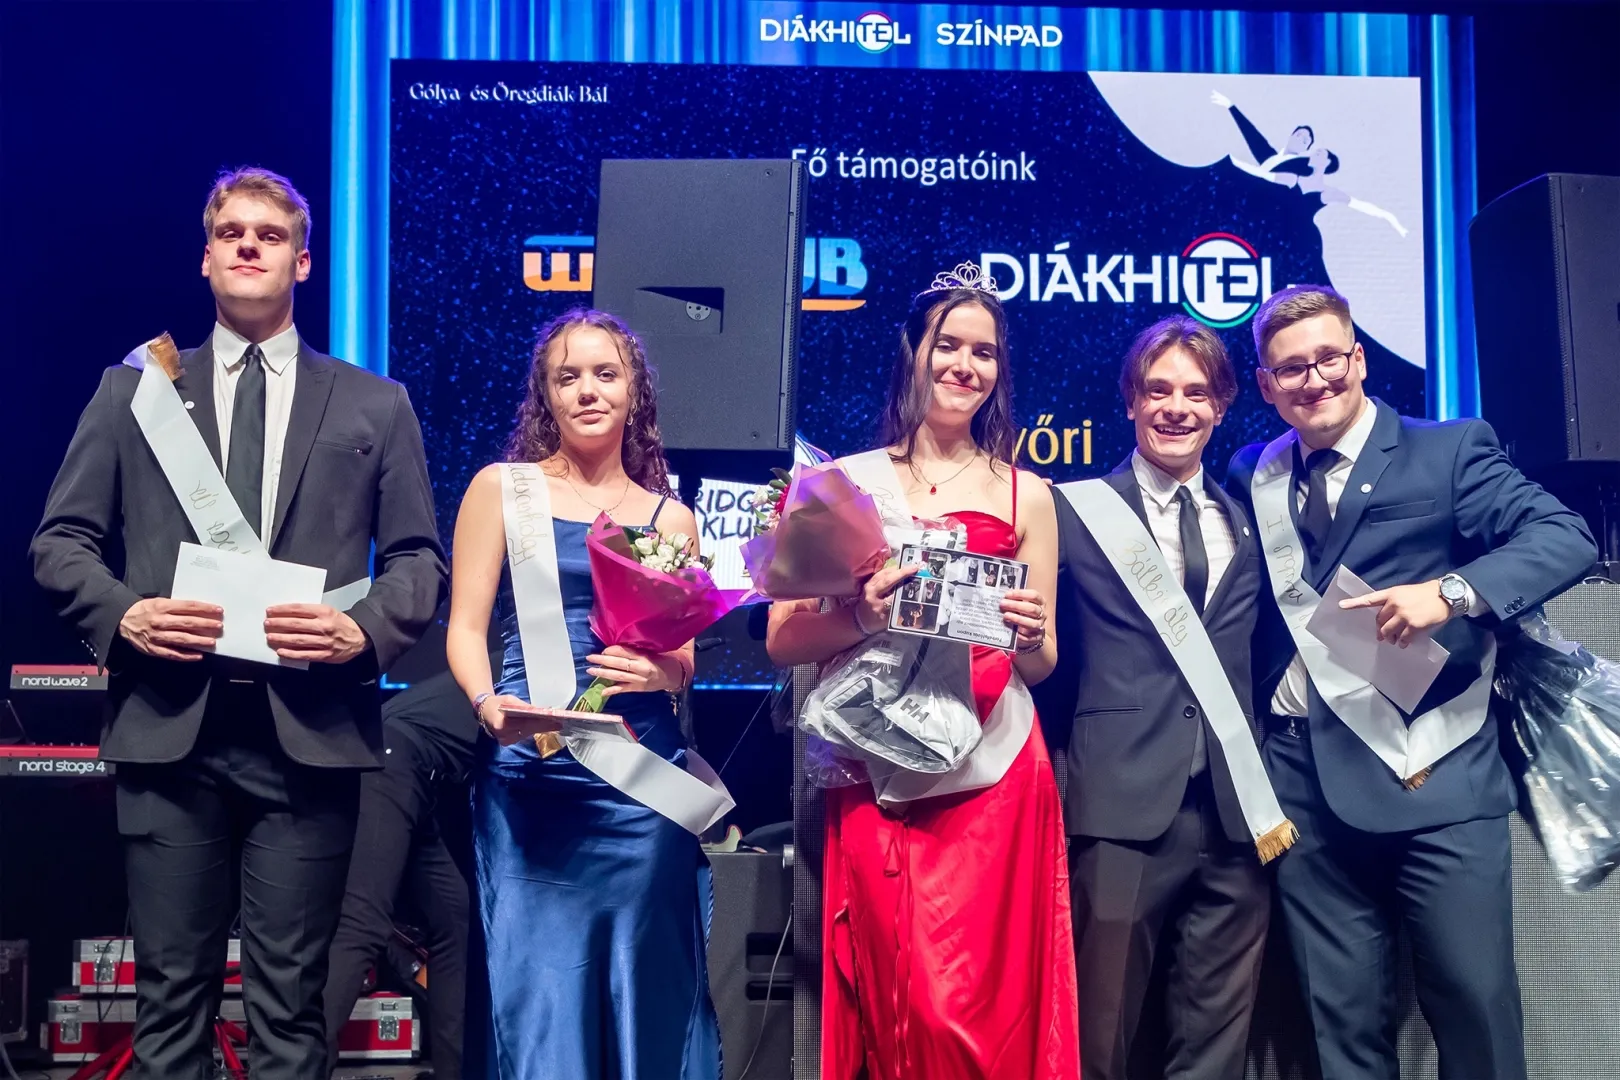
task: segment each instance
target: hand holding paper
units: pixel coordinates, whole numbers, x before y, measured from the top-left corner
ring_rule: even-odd
[[[600,740],[634,744],[639,741],[627,723],[619,715],[538,707],[526,704],[503,704],[500,709],[503,730],[496,738],[505,744],[509,733],[513,741],[546,734],[554,734],[569,738]]]
[[[1306,627],[1345,669],[1368,682],[1402,710],[1412,713],[1449,658],[1448,651],[1430,638],[1418,634],[1407,642],[1413,647],[1394,644],[1380,636],[1380,610],[1374,609],[1396,589],[1375,591],[1342,565]]]
[[[205,548],[194,543],[181,543],[171,592],[176,600],[200,601],[218,608],[222,613],[222,629],[213,649],[219,655],[284,666],[307,667],[308,660],[281,657],[266,638],[266,610],[280,604],[319,605],[327,574],[324,569],[271,559],[261,554],[248,554]]]
[[[270,606],[265,612],[264,629],[268,645],[284,660],[331,663],[343,663],[363,653],[368,646],[368,639],[351,617],[327,604],[289,603]]]
[[[223,629],[223,611],[217,606],[196,601],[154,597],[141,600],[131,606],[120,621],[119,633],[142,653],[159,658],[186,662],[195,661],[212,652]]]
[[[1347,610],[1376,608],[1377,640],[1393,643],[1404,649],[1417,637],[1444,624],[1453,614],[1451,606],[1440,594],[1438,580],[1373,591],[1341,601],[1340,606]]]

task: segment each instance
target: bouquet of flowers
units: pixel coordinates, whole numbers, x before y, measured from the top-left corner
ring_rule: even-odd
[[[1493,709],[1504,710],[1522,759],[1522,778],[1531,820],[1564,889],[1584,893],[1605,879],[1620,862],[1620,667],[1563,638],[1538,614],[1520,621],[1516,633],[1504,635],[1494,685]]]
[[[751,504],[753,519],[751,537],[757,537],[774,531],[780,523],[782,511],[786,503],[788,491],[792,480],[792,472],[779,468],[772,468],[773,477],[770,482],[755,491]]]
[[[864,579],[882,567],[890,552],[876,502],[856,486],[846,473],[833,462],[820,465],[796,467],[792,474],[780,472],[755,494],[755,536],[741,546],[741,555],[755,592],[774,601],[858,595]]]
[[[587,532],[586,542],[593,582],[594,602],[590,617],[591,630],[607,645],[618,645],[650,653],[663,653],[677,649],[747,599],[748,591],[718,588],[709,574],[711,559],[694,555],[692,539],[680,533],[665,537],[653,529],[638,529],[616,525],[605,514],[598,517]],[[577,711],[601,712],[608,680],[595,679],[572,707]]]

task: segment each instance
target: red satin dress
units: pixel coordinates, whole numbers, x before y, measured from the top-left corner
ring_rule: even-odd
[[[1076,1080],[1080,1077],[1077,990],[1062,811],[1049,755],[1037,722],[1005,776],[994,787],[910,802],[900,814],[880,809],[868,784],[828,790],[824,888],[822,1076],[832,1080]],[[973,647],[972,676],[976,708],[983,722],[1012,675],[1011,656],[998,650]],[[1009,558],[1019,546],[1013,526],[990,514],[953,513],[967,528],[970,551]]]

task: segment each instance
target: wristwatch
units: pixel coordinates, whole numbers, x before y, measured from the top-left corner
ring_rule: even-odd
[[[1448,573],[1439,578],[1439,590],[1441,597],[1450,605],[1452,617],[1465,615],[1469,604],[1469,586],[1462,577],[1454,573]]]

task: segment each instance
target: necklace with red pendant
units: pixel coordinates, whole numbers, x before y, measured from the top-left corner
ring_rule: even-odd
[[[931,496],[937,494],[940,484],[929,481],[913,461],[909,466],[922,482],[929,485],[928,491]],[[977,450],[957,471],[940,483],[948,484],[959,476],[972,464],[977,460],[978,455]]]

